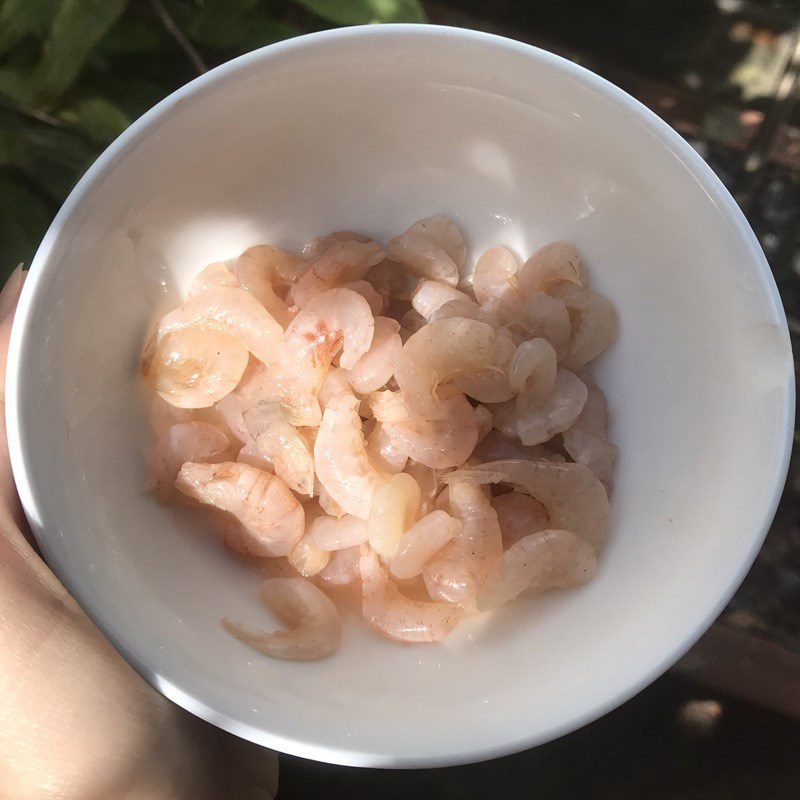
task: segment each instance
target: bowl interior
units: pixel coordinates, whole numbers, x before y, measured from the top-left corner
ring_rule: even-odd
[[[319,35],[261,51],[227,65],[169,99],[115,143],[68,202],[38,254],[15,331],[9,403],[15,465],[28,514],[50,562],[98,623],[145,676],[175,701],[240,735],[308,758],[363,765],[447,764],[501,754],[551,738],[607,710],[665,668],[713,618],[751,561],[771,517],[785,471],[789,423],[793,408],[792,367],[783,313],[763,256],[731,200],[691,150],[633,101],[593,76],[546,53],[489,36],[431,28],[391,27]],[[621,449],[612,503],[615,525],[596,580],[584,588],[521,603],[466,623],[439,646],[406,646],[385,641],[349,619],[340,652],[319,664],[293,664],[261,658],[223,632],[218,620],[225,615],[268,629],[273,622],[256,601],[258,577],[224,553],[201,517],[159,505],[143,491],[146,420],[136,373],[142,337],[152,316],[174,305],[197,270],[261,241],[297,248],[310,234],[355,227],[383,240],[435,211],[453,215],[467,234],[473,259],[485,247],[502,242],[525,256],[547,241],[569,238],[585,253],[594,285],[615,300],[621,315],[620,340],[597,367],[613,416],[612,437]]]

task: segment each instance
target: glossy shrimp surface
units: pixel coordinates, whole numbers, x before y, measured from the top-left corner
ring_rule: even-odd
[[[340,605],[350,624],[362,623],[390,641],[404,643],[438,643],[463,621],[512,601],[523,616],[540,593],[576,588],[592,578],[611,525],[610,494],[617,451],[608,434],[616,428],[604,394],[592,374],[594,362],[613,345],[621,324],[612,300],[590,287],[585,259],[570,242],[556,241],[520,258],[502,243],[476,254],[453,218],[439,214],[417,220],[398,236],[379,241],[352,229],[309,238],[300,254],[266,242],[199,268],[183,303],[158,321],[143,351],[140,370],[152,394],[148,486],[157,500],[193,506],[208,517],[225,547],[249,557],[239,561],[262,577],[261,602],[286,629],[261,631],[231,620],[222,621],[231,634],[268,657],[302,661],[323,658],[335,652],[343,638]],[[359,597],[362,620],[351,614]]]

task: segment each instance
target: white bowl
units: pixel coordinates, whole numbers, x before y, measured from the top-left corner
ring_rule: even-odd
[[[499,756],[544,742],[594,719],[631,696],[673,663],[715,618],[751,564],[771,521],[786,473],[794,407],[792,364],[784,313],[766,261],[739,209],[705,163],[663,122],[617,88],[574,64],[532,47],[480,33],[435,27],[375,26],[305,36],[243,56],[193,81],[140,119],[105,152],[70,196],[40,246],[21,299],[9,361],[8,420],[14,469],[27,514],[48,561],[99,626],[144,677],[178,704],[237,735],[298,756],[342,764],[391,767],[439,766]],[[595,285],[618,303],[621,338],[599,365],[599,380],[608,393],[620,458],[613,497],[614,527],[596,579],[581,590],[554,594],[467,622],[443,644],[412,646],[384,641],[352,619],[338,654],[320,663],[298,664],[264,659],[229,636],[218,623],[224,614],[268,629],[272,622],[256,600],[258,577],[227,556],[200,518],[162,506],[141,491],[146,423],[136,380],[137,360],[148,319],[172,305],[198,269],[261,241],[294,247],[318,232],[353,227],[384,239],[425,214],[453,214],[467,234],[473,255],[499,242],[528,254],[550,240],[569,238],[586,254]]]

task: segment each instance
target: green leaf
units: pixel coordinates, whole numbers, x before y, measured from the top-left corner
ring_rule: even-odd
[[[118,22],[99,43],[99,49],[110,54],[126,54],[130,53],[139,54],[156,50],[164,41],[163,31],[153,24],[149,24],[136,20],[128,20],[123,16]]]
[[[272,43],[294,37],[300,33],[298,29],[290,25],[274,20],[265,18],[253,20],[249,26],[248,34],[237,44],[237,52],[244,53],[265,46]]]
[[[5,0],[0,7],[0,55],[4,54],[28,36],[41,40],[46,34],[58,7],[59,0]]]
[[[257,7],[257,0],[205,0],[188,27],[187,32],[189,38],[196,42],[213,48],[224,49],[235,47],[247,36],[249,25],[248,15]]]
[[[48,36],[36,74],[37,93],[42,100],[52,100],[60,96],[72,86],[89,56],[97,44],[123,13],[128,0],[62,0]]]
[[[325,20],[341,25],[352,25],[372,23],[407,22],[425,22],[426,18],[419,0],[295,0],[298,4]]]
[[[79,99],[73,106],[64,109],[59,113],[59,117],[87,134],[91,139],[99,144],[107,144],[122,132],[131,122],[130,118],[120,109],[104,97],[94,96]]]
[[[0,170],[0,280],[4,280],[20,261],[29,264],[54,214],[54,209],[21,181],[6,170]]]

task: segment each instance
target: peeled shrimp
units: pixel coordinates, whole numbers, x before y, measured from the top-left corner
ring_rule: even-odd
[[[407,232],[389,241],[386,251],[390,258],[406,266],[417,275],[439,281],[454,286],[458,284],[459,270],[457,265],[446,251],[426,237],[413,232]]]
[[[410,337],[403,347],[395,372],[395,378],[410,409],[420,414],[434,416],[437,412],[438,401],[436,391],[439,384],[460,373],[473,372],[491,367],[495,354],[495,331],[488,325],[479,321],[460,318],[452,318],[431,323]]]
[[[549,295],[543,292],[535,292],[526,301],[517,322],[518,327],[522,329],[531,337],[544,339],[551,344],[559,360],[564,359],[569,351],[571,333],[571,325],[570,316],[564,303],[561,299]]]
[[[224,262],[214,262],[201,271],[193,280],[188,290],[187,297],[191,298],[201,294],[211,288],[217,286],[230,287],[237,287],[239,283],[234,275],[227,267]]]
[[[344,242],[371,243],[372,239],[370,237],[355,231],[347,230],[349,231],[337,231],[324,236],[315,237],[306,242],[303,248],[303,257],[307,260],[312,260],[317,258],[331,247],[338,242]]]
[[[588,466],[607,487],[610,480],[612,469],[618,454],[617,447],[606,440],[607,412],[605,396],[599,388],[592,383],[587,383],[588,397],[581,413],[572,426],[562,432],[563,447],[575,461]]]
[[[305,307],[311,299],[344,283],[363,279],[372,267],[384,259],[385,255],[375,242],[363,242],[349,241],[337,241],[321,254],[309,262],[307,269],[291,287],[287,296],[289,302],[301,308]]]
[[[443,387],[431,417],[413,412],[406,420],[398,422],[384,422],[384,429],[397,449],[412,459],[437,470],[461,465],[474,449],[478,439],[479,429],[472,407],[463,394],[450,387]]]
[[[252,440],[248,440],[239,451],[235,461],[252,466],[269,473],[274,474],[275,470],[273,462],[261,452]]]
[[[387,303],[393,300],[409,301],[418,285],[419,277],[394,260],[386,259],[370,269],[365,279],[385,298]]]
[[[433,510],[437,494],[439,491],[439,478],[448,470],[440,470],[434,469],[420,462],[409,459],[405,472],[414,478],[421,491],[421,500],[418,514],[421,516],[426,514]]]
[[[402,595],[388,576],[384,567],[379,563],[377,555],[368,546],[362,546],[359,564],[362,582],[362,611],[364,619],[376,630],[387,638],[410,642],[430,642],[439,641],[452,631],[462,616],[460,610],[450,604],[416,601]]]
[[[478,605],[481,610],[495,608],[513,599],[526,589],[541,591],[551,588],[565,588],[584,584],[594,576],[597,566],[596,553],[589,543],[567,530],[547,529],[521,538],[504,553],[500,562],[479,593]]]
[[[303,577],[269,579],[263,583],[260,595],[262,604],[291,630],[268,633],[254,630],[242,624],[229,619],[223,619],[223,626],[233,635],[249,646],[268,656],[285,660],[308,661],[321,659],[336,651],[340,645],[342,628],[340,616],[333,602],[318,588]]]
[[[575,375],[567,370],[559,368],[556,375],[555,385],[551,394],[543,400],[535,400],[527,407],[520,408],[518,395],[516,428],[517,434],[524,445],[534,445],[543,443],[549,440],[556,434],[566,430],[577,420],[586,402],[588,393],[586,385]]]
[[[289,488],[280,478],[245,464],[234,462],[207,464],[188,462],[183,465],[175,482],[175,487],[188,496],[233,515],[241,523],[243,539],[234,546],[250,555],[263,556],[283,556],[289,553],[302,536],[304,528],[304,513],[302,507]]]
[[[374,418],[377,422],[386,423],[405,422],[409,417],[408,409],[401,393],[389,390],[384,390],[370,393],[364,400],[365,408],[361,409],[363,415]]]
[[[183,463],[190,461],[212,462],[224,460],[230,449],[229,438],[221,431],[207,422],[194,420],[173,424],[159,437],[153,453],[153,473],[154,491],[157,497],[164,499],[171,494],[174,482]]]
[[[320,550],[326,552],[335,551],[359,545],[367,541],[368,537],[368,525],[364,520],[350,515],[345,515],[338,519],[334,517],[322,515],[316,518],[311,522],[306,535],[310,543]]]
[[[517,409],[524,409],[534,402],[542,401],[552,393],[555,386],[557,369],[557,359],[555,351],[551,344],[543,338],[528,339],[518,346],[510,361],[509,370],[509,385],[518,392]]]
[[[345,586],[351,584],[360,579],[359,561],[360,557],[360,545],[331,552],[327,565],[317,575],[318,581],[327,586]]]
[[[565,366],[575,369],[584,365],[604,352],[617,339],[619,323],[616,309],[609,299],[598,293],[585,289],[581,291],[566,291],[561,295],[571,319],[572,331],[568,353],[563,362]]]
[[[425,326],[427,321],[420,313],[413,308],[412,308],[402,315],[401,320],[402,328],[410,334],[414,334]]]
[[[473,289],[477,301],[481,304],[510,297],[516,298],[518,294],[516,275],[519,268],[519,262],[515,255],[505,247],[497,246],[491,248],[481,255],[475,266],[472,278]]]
[[[407,232],[420,235],[432,242],[446,252],[459,270],[463,267],[466,256],[466,246],[460,229],[452,220],[442,215],[435,215],[419,220],[410,226]]]
[[[363,297],[349,289],[333,289],[313,298],[298,314],[287,329],[280,347],[280,356],[283,406],[291,423],[297,425],[318,425],[321,418],[321,411],[317,397],[334,355],[343,347],[339,362],[342,368],[349,369],[369,350],[373,338],[374,324],[369,305]]]
[[[283,328],[287,325],[290,317],[287,305],[274,291],[273,284],[275,276],[293,272],[299,263],[299,259],[284,251],[269,245],[258,245],[247,249],[237,260],[234,269],[234,273],[240,285],[249,292],[260,302]]]
[[[308,442],[299,429],[290,424],[285,418],[280,403],[276,401],[261,400],[245,411],[243,416],[247,430],[258,451],[273,464],[275,473],[285,481],[292,490],[304,495],[312,496],[314,485],[314,467],[312,451]]]
[[[478,485],[449,480],[449,501],[453,514],[462,524],[457,534],[437,558],[428,563],[423,572],[425,584],[432,599],[445,601],[461,605],[468,609],[473,609],[478,590],[502,554],[502,539],[497,515],[489,499]]]
[[[321,409],[324,410],[331,399],[342,392],[352,393],[352,389],[349,377],[349,371],[341,368],[332,367],[328,370],[318,395],[318,399]]]
[[[222,331],[198,327],[186,327],[155,336],[148,345],[142,359],[142,372],[145,379],[166,402],[179,408],[206,408],[221,400],[235,388],[244,373],[249,358],[247,350],[239,341]]]
[[[481,402],[490,403],[503,402],[512,398],[515,392],[509,382],[509,367],[517,349],[507,329],[501,328],[495,338],[493,363],[491,367],[475,371],[470,371],[456,377],[452,380],[453,385],[470,397]]]
[[[318,548],[309,538],[307,532],[288,554],[287,559],[290,565],[302,576],[308,578],[318,574],[328,563],[330,559],[330,553]]]
[[[378,469],[390,474],[397,474],[404,470],[409,458],[395,446],[391,438],[384,429],[382,423],[377,421],[367,439],[367,452],[371,461]]]
[[[524,446],[516,436],[512,437],[506,436],[499,430],[492,430],[475,448],[473,456],[481,462],[485,462],[512,459],[525,460],[547,460],[562,463],[566,460],[563,455],[554,452],[540,445],[530,446]]]
[[[345,516],[345,511],[330,496],[317,477],[315,481],[315,486],[314,491],[320,508],[328,515],[339,519]]]
[[[390,572],[394,577],[404,580],[420,575],[428,562],[452,539],[460,532],[462,526],[460,521],[442,510],[434,510],[423,517],[408,529],[402,537],[394,554],[389,561]]]
[[[351,368],[349,376],[350,383],[357,392],[364,394],[379,390],[392,377],[403,346],[399,333],[400,325],[396,320],[378,316],[374,321],[374,333],[370,348]]]
[[[447,284],[437,281],[421,278],[412,296],[411,300],[413,308],[426,320],[430,319],[433,314],[445,304],[454,301],[458,301],[472,303],[473,301],[463,292]]]
[[[586,280],[586,270],[579,253],[572,244],[565,242],[554,242],[539,249],[520,269],[517,276],[523,292],[528,295],[538,291],[547,291],[567,283],[582,287]]]
[[[368,518],[374,492],[388,480],[387,474],[377,469],[371,462],[367,454],[358,409],[359,401],[353,394],[341,393],[331,399],[324,413],[314,448],[314,454],[317,476],[334,501],[348,513],[363,519]]]
[[[414,522],[421,500],[421,490],[414,478],[404,472],[395,475],[383,486],[374,493],[368,521],[369,542],[373,550],[386,559],[390,559],[395,553],[402,537]]]
[[[384,308],[386,304],[382,295],[370,283],[365,280],[359,280],[343,284],[342,288],[346,288],[356,292],[366,299],[374,316],[376,317],[383,313]]]
[[[453,471],[444,476],[443,480],[449,484],[460,481],[481,484],[508,483],[518,491],[526,492],[541,502],[547,510],[550,524],[553,528],[571,531],[587,541],[595,548],[599,548],[607,537],[610,520],[610,509],[605,488],[589,469],[582,464],[568,463],[536,462],[510,459],[486,463],[466,469]]]
[[[546,509],[543,504],[528,494],[517,492],[511,492],[493,498],[491,502],[497,514],[504,547],[509,547],[524,537],[549,527],[549,521]]]
[[[477,405],[473,411],[473,415],[478,426],[478,445],[492,431],[493,425],[493,418],[492,413],[485,405]]]
[[[441,320],[459,317],[467,319],[472,319],[484,322],[488,321],[477,303],[466,297],[465,298],[451,300],[445,303],[432,312],[428,322],[435,322]]]
[[[188,299],[184,305],[167,314],[160,322],[155,338],[155,345],[157,349],[164,337],[171,333],[188,328],[199,328],[212,329],[223,332],[234,338],[259,360],[266,364],[274,363],[283,332],[282,327],[254,297],[243,289],[224,286],[212,286],[201,294]]]

